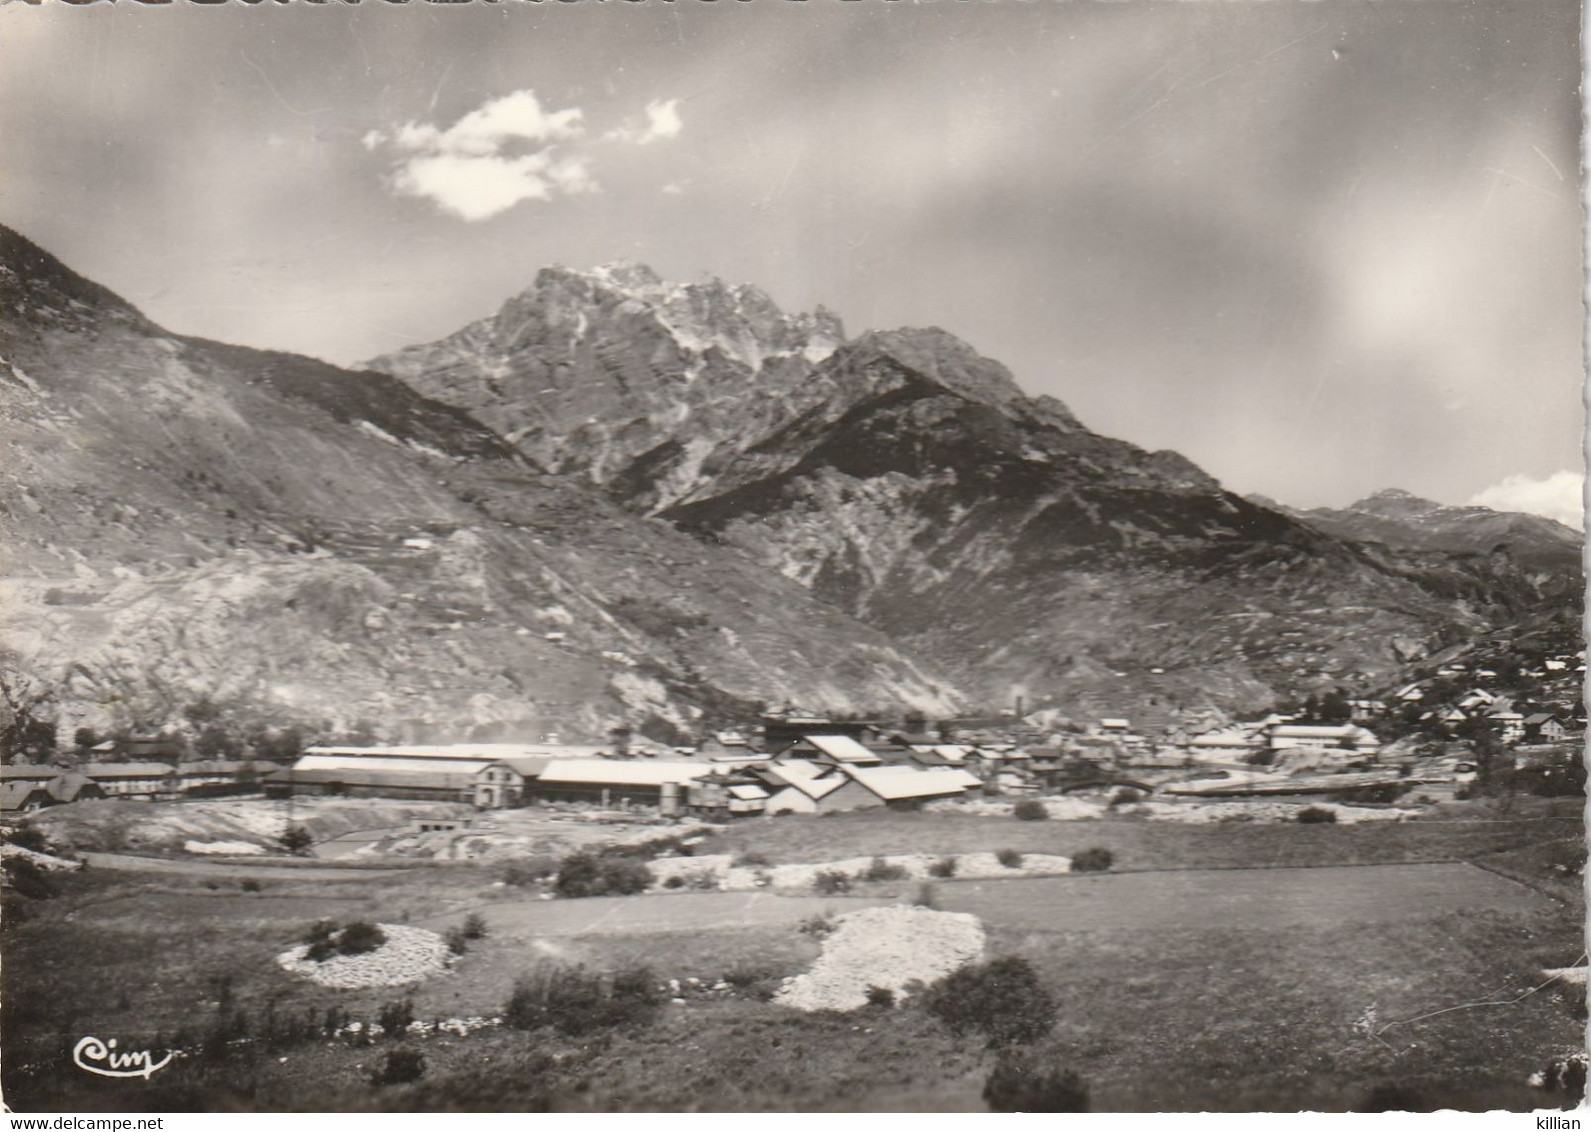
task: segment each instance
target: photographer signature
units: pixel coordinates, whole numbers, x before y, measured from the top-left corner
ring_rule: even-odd
[[[168,1065],[176,1054],[168,1051],[158,1062],[148,1050],[117,1052],[117,1039],[113,1038],[107,1042],[91,1035],[78,1040],[72,1052],[72,1060],[80,1068],[88,1072],[107,1077],[118,1078],[142,1077],[147,1080],[152,1074]]]

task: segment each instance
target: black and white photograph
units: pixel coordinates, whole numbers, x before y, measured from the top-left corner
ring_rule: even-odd
[[[163,1129],[149,1114],[318,1113],[1509,1113],[1508,1128],[1576,1129],[1586,1087],[1584,397],[1581,6],[1578,0],[720,0],[86,4],[0,6],[0,1092],[6,1112],[125,1118],[51,1128]]]

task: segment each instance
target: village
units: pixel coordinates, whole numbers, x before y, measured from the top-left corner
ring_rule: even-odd
[[[103,742],[46,760],[0,766],[0,811],[18,814],[85,800],[172,801],[261,796],[272,799],[335,797],[457,803],[482,811],[532,806],[651,812],[660,817],[711,820],[920,806],[961,800],[1097,794],[1115,802],[1266,799],[1271,801],[1429,804],[1467,796],[1478,775],[1500,775],[1537,793],[1574,793],[1584,781],[1578,758],[1587,723],[1578,692],[1585,661],[1582,653],[1544,657],[1516,674],[1453,663],[1377,698],[1354,698],[1341,691],[1306,698],[1300,710],[1196,728],[1163,716],[1153,727],[1115,716],[1075,722],[1054,709],[942,720],[859,721],[790,709],[768,713],[752,726],[712,730],[693,746],[670,746],[617,726],[602,745],[560,743],[554,734],[540,742],[401,745],[332,743],[309,746],[289,762],[262,758],[184,758],[182,736],[172,734]]]

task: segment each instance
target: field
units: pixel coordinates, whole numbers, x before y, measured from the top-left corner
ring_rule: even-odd
[[[769,986],[812,965],[821,945],[798,927],[804,919],[897,898],[901,888],[860,886],[851,898],[712,892],[545,902],[499,883],[495,868],[465,867],[236,877],[224,870],[142,874],[91,869],[8,920],[1,982],[6,1102],[21,1112],[146,1109],[982,1110],[981,1087],[994,1055],[913,1007],[805,1016],[761,1000]],[[1526,1079],[1582,1044],[1583,1004],[1555,984],[1528,995],[1543,967],[1573,964],[1583,948],[1578,894],[1557,870],[1572,817],[1537,811],[1507,823],[1476,807],[1477,820],[1351,826],[1165,825],[1136,821],[1032,822],[947,815],[883,814],[746,823],[715,838],[711,852],[759,852],[781,862],[892,852],[952,853],[1002,848],[1065,853],[1093,845],[1111,847],[1124,873],[1010,881],[935,881],[936,906],[978,913],[989,932],[989,953],[1027,957],[1059,1003],[1059,1023],[1040,1048],[1088,1082],[1095,1110],[1356,1109],[1380,1086],[1418,1107],[1562,1107],[1570,1097],[1528,1087]],[[228,1009],[259,1020],[339,1009],[369,1021],[385,1003],[409,995],[420,1020],[497,1015],[520,973],[550,963],[616,971],[639,963],[687,987],[650,1022],[578,1037],[503,1029],[408,1039],[427,1059],[422,1080],[377,1088],[366,1080],[383,1049],[337,1039],[187,1058],[149,1081],[94,1079],[63,1064],[63,1051],[84,1034],[119,1038],[123,1047],[193,1044]],[[316,918],[362,918],[444,929],[474,910],[489,927],[451,972],[409,990],[332,991],[288,975],[272,962]],[[1236,868],[1256,862],[1329,868]],[[705,990],[730,975],[733,989]]]

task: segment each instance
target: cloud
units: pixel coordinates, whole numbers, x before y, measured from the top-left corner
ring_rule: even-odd
[[[386,150],[397,155],[389,183],[397,194],[430,200],[443,211],[467,221],[484,221],[528,200],[543,200],[602,191],[591,170],[591,139],[586,132],[583,109],[576,107],[554,110],[544,107],[534,92],[526,88],[488,101],[444,129],[433,123],[408,122],[391,130],[370,129],[360,141],[371,152]],[[601,136],[600,140],[642,145],[678,136],[682,128],[677,99],[649,101],[644,109],[645,124],[630,120]]]
[[[1583,490],[1584,476],[1564,469],[1541,479],[1516,474],[1480,491],[1469,500],[1470,505],[1482,506],[1501,511],[1513,511],[1541,515],[1577,529],[1584,528]]]
[[[444,211],[467,221],[483,221],[527,200],[550,200],[556,195],[574,195],[600,191],[590,169],[590,158],[580,147],[585,135],[582,109],[575,107],[553,111],[544,108],[532,90],[520,90],[487,102],[444,129],[429,123],[408,122],[389,132],[370,130],[361,141],[367,150],[388,149],[401,155],[392,172],[391,186],[398,194],[428,199]]]
[[[607,139],[638,145],[647,145],[659,140],[671,139],[679,135],[683,126],[678,110],[679,99],[649,101],[645,108],[646,123],[642,126],[630,121],[610,131],[605,135]]]

